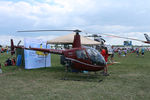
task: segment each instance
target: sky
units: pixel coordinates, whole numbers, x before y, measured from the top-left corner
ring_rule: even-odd
[[[150,15],[150,0],[0,0],[0,44],[5,45],[10,45],[10,39],[13,38],[17,42],[24,39],[29,37],[31,38],[35,38],[49,40],[59,36],[65,35],[71,32],[50,32],[28,33],[19,33],[16,31],[25,30],[49,29],[80,29],[88,33],[92,34],[103,33],[107,33],[121,36],[130,37],[138,39],[145,40],[144,35],[142,34],[146,33],[150,36],[150,19],[149,21]],[[103,37],[107,42],[107,44],[122,44],[125,39],[121,39],[104,36]],[[143,45],[143,43],[133,41],[133,44]]]

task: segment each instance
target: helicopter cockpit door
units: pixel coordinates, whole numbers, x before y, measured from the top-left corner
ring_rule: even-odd
[[[76,53],[76,58],[78,61],[77,60],[76,64],[78,67],[79,65],[81,70],[82,68],[88,66],[86,64],[90,62],[86,52],[84,49],[80,49],[82,50],[77,50]]]
[[[77,50],[76,53],[77,59],[82,60],[87,60],[88,58],[86,53],[85,50]]]

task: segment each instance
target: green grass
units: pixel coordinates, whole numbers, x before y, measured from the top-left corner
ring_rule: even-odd
[[[149,100],[150,98],[150,52],[146,52],[145,56],[143,57],[138,57],[137,58],[135,54],[132,54],[126,57],[120,57],[115,56],[115,61],[121,62],[118,64],[116,64],[109,66],[109,70],[110,76],[106,77],[102,76],[101,75],[96,77],[92,76],[87,80],[88,75],[87,74],[83,74],[69,73],[68,77],[69,77],[70,80],[61,80],[65,74],[64,70],[65,70],[63,66],[60,64],[59,60],[59,56],[55,55],[52,55],[52,67],[50,68],[43,68],[31,70],[26,70],[21,67],[20,68],[15,66],[3,67],[2,69],[4,74],[0,74],[0,100]],[[0,56],[0,61],[1,63],[5,61],[10,55],[4,54]],[[77,79],[81,81],[74,81],[74,79]],[[103,80],[102,82],[98,82],[98,80]]]

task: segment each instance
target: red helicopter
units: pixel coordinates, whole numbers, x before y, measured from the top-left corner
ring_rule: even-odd
[[[81,42],[79,32],[82,32],[79,30],[31,30],[27,31],[17,31],[20,32],[31,32],[48,31],[71,31],[75,32],[73,43],[73,45],[71,49],[65,50],[48,49],[38,48],[31,48],[33,47],[26,48],[22,46],[14,46],[12,38],[11,41],[11,54],[14,54],[15,53],[14,49],[17,48],[22,48],[30,50],[41,51],[45,53],[52,53],[61,55],[61,64],[66,65],[68,69],[69,68],[74,69],[80,71],[97,71],[104,70],[104,67],[106,67],[106,63],[103,57],[96,49],[89,47],[85,47],[81,46]]]

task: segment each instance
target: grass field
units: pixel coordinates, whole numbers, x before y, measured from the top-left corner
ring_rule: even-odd
[[[132,54],[126,57],[122,57],[118,58],[119,57],[115,56],[115,61],[121,62],[120,63],[109,66],[109,70],[110,76],[105,77],[101,75],[96,77],[92,76],[87,79],[88,75],[87,74],[83,74],[69,73],[68,77],[72,80],[61,80],[61,78],[65,75],[64,68],[59,62],[59,56],[55,55],[52,55],[52,67],[50,68],[45,68],[30,70],[26,70],[20,67],[13,66],[5,67],[2,68],[4,74],[0,74],[0,100],[150,100],[150,52],[146,52],[144,57],[138,57],[137,58],[135,54]],[[0,61],[1,63],[5,61],[10,55],[4,54],[0,56]],[[81,81],[74,81],[74,79],[78,79]],[[99,83],[98,80],[103,80]]]

